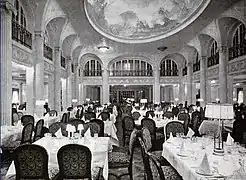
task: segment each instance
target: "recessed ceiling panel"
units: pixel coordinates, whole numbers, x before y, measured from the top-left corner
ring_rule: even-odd
[[[162,39],[180,31],[196,19],[203,11],[211,0],[85,0],[84,8],[88,19],[92,26],[101,34],[113,40],[126,43],[144,43]]]

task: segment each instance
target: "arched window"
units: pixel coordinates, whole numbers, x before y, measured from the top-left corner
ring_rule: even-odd
[[[162,61],[160,67],[160,76],[178,76],[178,68],[176,62],[170,59],[166,59]]]
[[[238,57],[246,54],[246,38],[245,40],[246,33],[246,29],[244,24],[242,22],[236,29],[233,35],[232,43],[232,47],[230,48],[229,49],[229,60],[231,60]]]
[[[20,4],[18,0],[15,0],[14,5],[16,10],[16,14],[15,16],[13,12],[12,15],[12,21],[14,21],[23,27],[26,28],[26,18],[23,8]]]
[[[102,76],[102,68],[100,62],[97,60],[90,60],[85,64],[84,71],[84,76]]]
[[[135,59],[122,59],[124,60],[120,60],[114,63],[110,66],[110,76],[151,76],[153,75],[152,66],[148,63],[144,61]]]
[[[209,67],[213,66],[217,64],[219,64],[219,55],[217,43],[215,40],[213,40],[210,46],[210,57],[208,57],[207,63],[207,67]]]
[[[195,57],[196,55],[195,60],[195,62],[193,64],[193,72],[195,72],[200,70],[200,65],[199,54],[197,51]]]

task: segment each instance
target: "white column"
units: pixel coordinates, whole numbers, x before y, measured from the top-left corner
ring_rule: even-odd
[[[35,100],[37,101],[44,101],[44,66],[43,47],[43,32],[39,31],[35,31],[33,45],[34,45],[35,61]],[[43,116],[44,110],[44,108],[42,104],[35,104],[35,112],[39,117]]]
[[[23,101],[23,85],[22,81],[19,85],[19,98],[20,104],[21,104],[25,103]]]
[[[26,108],[27,114],[34,115],[35,100],[34,93],[34,83],[35,85],[34,78],[34,67],[27,67],[26,70]]]
[[[206,56],[202,56],[201,60],[200,61],[200,97],[203,101],[200,102],[200,104],[202,107],[206,107],[205,106],[207,102],[207,98],[206,85],[206,79],[207,81],[206,74],[206,70],[207,58]]]
[[[206,84],[207,84],[206,89],[206,94],[207,92],[206,96],[207,98],[207,103],[212,103],[211,94],[211,81],[207,79]]]
[[[154,98],[153,103],[160,102],[160,73],[159,69],[157,69],[153,71],[154,73],[154,87],[153,96]]]
[[[78,84],[79,82],[78,77],[79,79],[78,74],[78,64],[74,64],[74,77],[73,92],[74,92],[73,95],[73,99],[77,99],[77,102],[79,98],[79,85]],[[77,103],[73,103],[73,106],[77,106],[78,104],[78,102]]]
[[[188,105],[192,104],[192,81],[193,71],[192,67],[193,65],[190,61],[187,65],[187,79],[188,77],[187,82],[187,89]]]
[[[183,103],[183,102],[185,99],[185,86],[183,81],[183,77],[180,77],[179,90],[179,95],[178,99],[179,97],[179,102],[182,103]]]
[[[11,65],[12,57],[12,41],[11,37],[12,33],[11,22],[12,13],[14,10],[14,6],[7,1],[1,1],[0,4],[1,27],[1,32],[0,30],[1,35],[0,37],[1,43],[0,47],[1,67],[0,71],[1,75],[1,100],[0,117],[1,125],[11,125],[12,117],[11,113],[12,107],[11,109],[12,97],[12,63]]]
[[[66,105],[65,109],[71,106],[72,104],[72,76],[71,61],[71,57],[67,57],[67,73],[66,88]]]
[[[103,100],[102,104],[105,104],[109,102],[109,73],[107,69],[104,69],[102,75],[103,83],[102,87],[103,91]]]
[[[233,104],[233,77],[228,75],[227,88],[228,89],[227,94],[227,103]],[[245,94],[244,95],[245,97]]]
[[[51,110],[55,109],[55,96],[54,98],[56,92],[55,91],[54,80],[54,76],[52,73],[50,76],[49,74],[48,85],[48,101],[49,107]]]
[[[219,98],[221,103],[227,103],[227,61],[228,57],[227,48],[226,46],[221,46],[219,50]]]
[[[54,109],[59,113],[61,110],[61,52],[60,47],[55,47],[54,50],[54,66],[55,64],[54,79]]]

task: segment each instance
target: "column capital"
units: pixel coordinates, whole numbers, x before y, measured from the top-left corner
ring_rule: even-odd
[[[57,52],[61,51],[61,50],[60,46],[55,46],[54,49],[54,51],[59,51]]]
[[[219,48],[219,52],[223,53],[227,53],[228,51],[228,47],[226,46],[220,46]]]
[[[43,31],[34,31],[34,34],[35,38],[38,37],[43,38],[44,36],[44,35]]]
[[[4,0],[6,1],[0,1],[0,9],[1,11],[5,10],[10,13],[14,13],[15,16],[17,13],[16,9],[15,8],[12,3],[8,2],[10,1]]]
[[[207,56],[201,56],[201,60],[207,60]]]

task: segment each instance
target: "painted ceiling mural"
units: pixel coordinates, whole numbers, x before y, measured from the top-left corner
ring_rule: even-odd
[[[109,38],[120,42],[137,43],[154,41],[171,35],[179,31],[188,25],[193,21],[201,14],[208,4],[210,0],[86,0],[84,6],[87,17],[92,26],[100,33]]]

